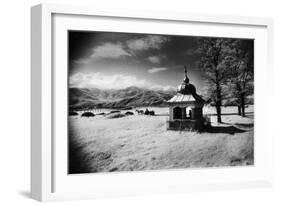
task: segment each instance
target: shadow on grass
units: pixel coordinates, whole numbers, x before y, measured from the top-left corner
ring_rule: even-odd
[[[239,116],[241,116],[236,113],[222,113],[221,116],[235,115]],[[245,112],[245,116],[246,115],[245,117],[251,116],[253,115],[253,112]],[[211,116],[217,116],[217,114],[215,113],[211,114],[209,115]]]
[[[237,128],[233,126],[209,126],[211,127],[205,128],[206,129],[202,132],[215,133],[221,133],[234,135],[236,133],[243,133],[248,131]]]
[[[240,127],[250,128],[254,126],[254,123],[236,123],[235,125],[239,126]]]
[[[68,173],[71,174],[76,174],[87,173],[91,172],[91,169],[89,164],[87,160],[86,161],[86,156],[82,150],[82,147],[80,146],[76,143],[70,138],[69,140],[68,161]]]

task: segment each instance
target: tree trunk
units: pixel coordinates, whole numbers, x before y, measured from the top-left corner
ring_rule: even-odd
[[[241,116],[242,115],[241,112],[241,106],[242,108],[241,101],[241,87],[239,83],[240,82],[236,82],[236,88],[238,93],[237,97],[238,105],[238,115]]]
[[[242,116],[245,117],[245,95],[243,94],[241,94],[241,104]]]
[[[221,117],[221,107],[218,103],[216,106],[217,118],[217,122],[220,123],[222,122]]]
[[[241,116],[241,106],[239,104],[237,108],[238,108],[238,115]]]
[[[222,102],[221,95],[221,91],[220,82],[218,81],[216,83],[216,96],[217,96],[216,100],[216,104],[217,118],[217,122],[220,123],[222,122],[221,117],[221,106]],[[218,79],[218,73],[216,73],[216,78]]]
[[[216,104],[217,118],[217,122],[220,123],[222,122],[221,117],[221,91],[219,85],[217,85],[217,97]]]

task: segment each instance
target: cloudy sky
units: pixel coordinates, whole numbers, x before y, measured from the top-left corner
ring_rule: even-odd
[[[132,86],[154,89],[166,89],[175,88],[181,83],[184,76],[184,64],[188,69],[187,71],[190,82],[196,86],[199,92],[204,85],[199,71],[196,67],[196,58],[192,51],[195,47],[195,37],[140,34],[100,32],[91,32],[69,31],[69,87],[95,88],[108,89],[120,89]]]

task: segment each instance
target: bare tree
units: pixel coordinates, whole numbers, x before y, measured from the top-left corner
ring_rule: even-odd
[[[254,66],[253,65],[253,41],[237,40],[231,43],[231,47],[225,60],[226,65],[229,70],[229,80],[228,84],[230,89],[229,90],[234,98],[236,98],[236,101],[238,109],[238,115],[245,117],[246,96],[253,93]]]
[[[197,54],[199,55],[199,65],[202,70],[208,86],[208,95],[212,100],[215,104],[217,116],[217,122],[222,122],[221,117],[221,110],[223,94],[223,85],[227,82],[228,76],[228,71],[226,67],[225,60],[227,53],[228,55],[229,46],[233,40],[221,38],[203,38],[198,38],[197,44],[198,44]]]

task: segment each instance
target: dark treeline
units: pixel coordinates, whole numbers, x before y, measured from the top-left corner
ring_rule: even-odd
[[[217,121],[222,123],[221,116],[221,108],[223,100],[229,98],[235,99],[235,103],[238,109],[238,115],[245,116],[245,111],[246,97],[253,93],[254,65],[254,40],[218,38],[209,38],[203,37],[197,39],[197,46],[196,53],[199,58],[198,65],[200,69],[202,69],[207,86],[206,89],[206,93],[215,105],[217,114]]]

